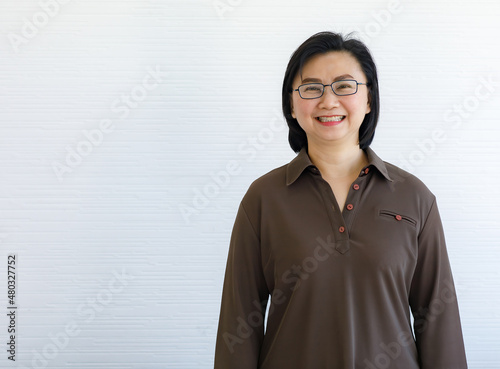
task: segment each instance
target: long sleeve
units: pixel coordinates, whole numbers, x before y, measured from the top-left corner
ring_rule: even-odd
[[[410,304],[414,319],[414,328],[416,343],[422,369],[466,369],[467,365],[461,327],[457,301],[452,274],[446,248],[443,229],[435,199],[419,235],[418,244],[418,258],[416,268],[413,276],[410,293]]]
[[[269,293],[265,280],[262,267],[259,237],[256,233],[243,206],[240,205],[232,232],[224,282],[219,323],[216,344],[214,369],[257,369],[260,350],[264,335],[264,316]]]

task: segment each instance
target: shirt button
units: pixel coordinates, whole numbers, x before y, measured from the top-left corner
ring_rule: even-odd
[[[342,233],[345,231],[345,228],[342,226],[339,227],[339,232]]]
[[[395,216],[396,220],[401,221],[402,220],[402,216],[398,214],[398,215]]]
[[[348,204],[347,207],[348,210],[352,210],[353,209],[353,205],[352,204]]]
[[[369,168],[366,168],[364,171],[365,174],[368,174],[369,170]]]
[[[353,187],[354,190],[359,190],[359,188],[360,188],[358,184],[354,184]]]

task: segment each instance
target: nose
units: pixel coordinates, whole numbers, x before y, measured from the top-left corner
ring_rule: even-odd
[[[323,95],[320,99],[321,99],[320,104],[326,108],[330,108],[334,107],[339,106],[339,96],[335,95],[333,91],[331,86],[325,86],[324,92]]]

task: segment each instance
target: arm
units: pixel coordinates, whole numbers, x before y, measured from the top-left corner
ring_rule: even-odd
[[[417,264],[413,277],[410,292],[410,305],[414,318],[414,329],[417,348],[422,369],[466,369],[467,365],[456,295],[450,266],[446,248],[443,229],[435,199],[419,235],[418,257]]]
[[[253,227],[243,206],[240,205],[231,237],[222,297],[220,317],[216,343],[215,358],[215,369],[257,369],[260,349],[264,335],[264,315],[269,293],[262,269],[260,246],[260,240]]]

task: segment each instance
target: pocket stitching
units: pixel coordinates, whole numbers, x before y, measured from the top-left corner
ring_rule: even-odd
[[[395,221],[399,221],[396,218],[397,214],[401,216],[401,220],[403,220],[407,223],[412,225],[416,227],[417,223],[417,221],[410,217],[401,213],[393,212],[395,211],[385,210],[379,210],[379,216],[384,216],[393,218]]]

